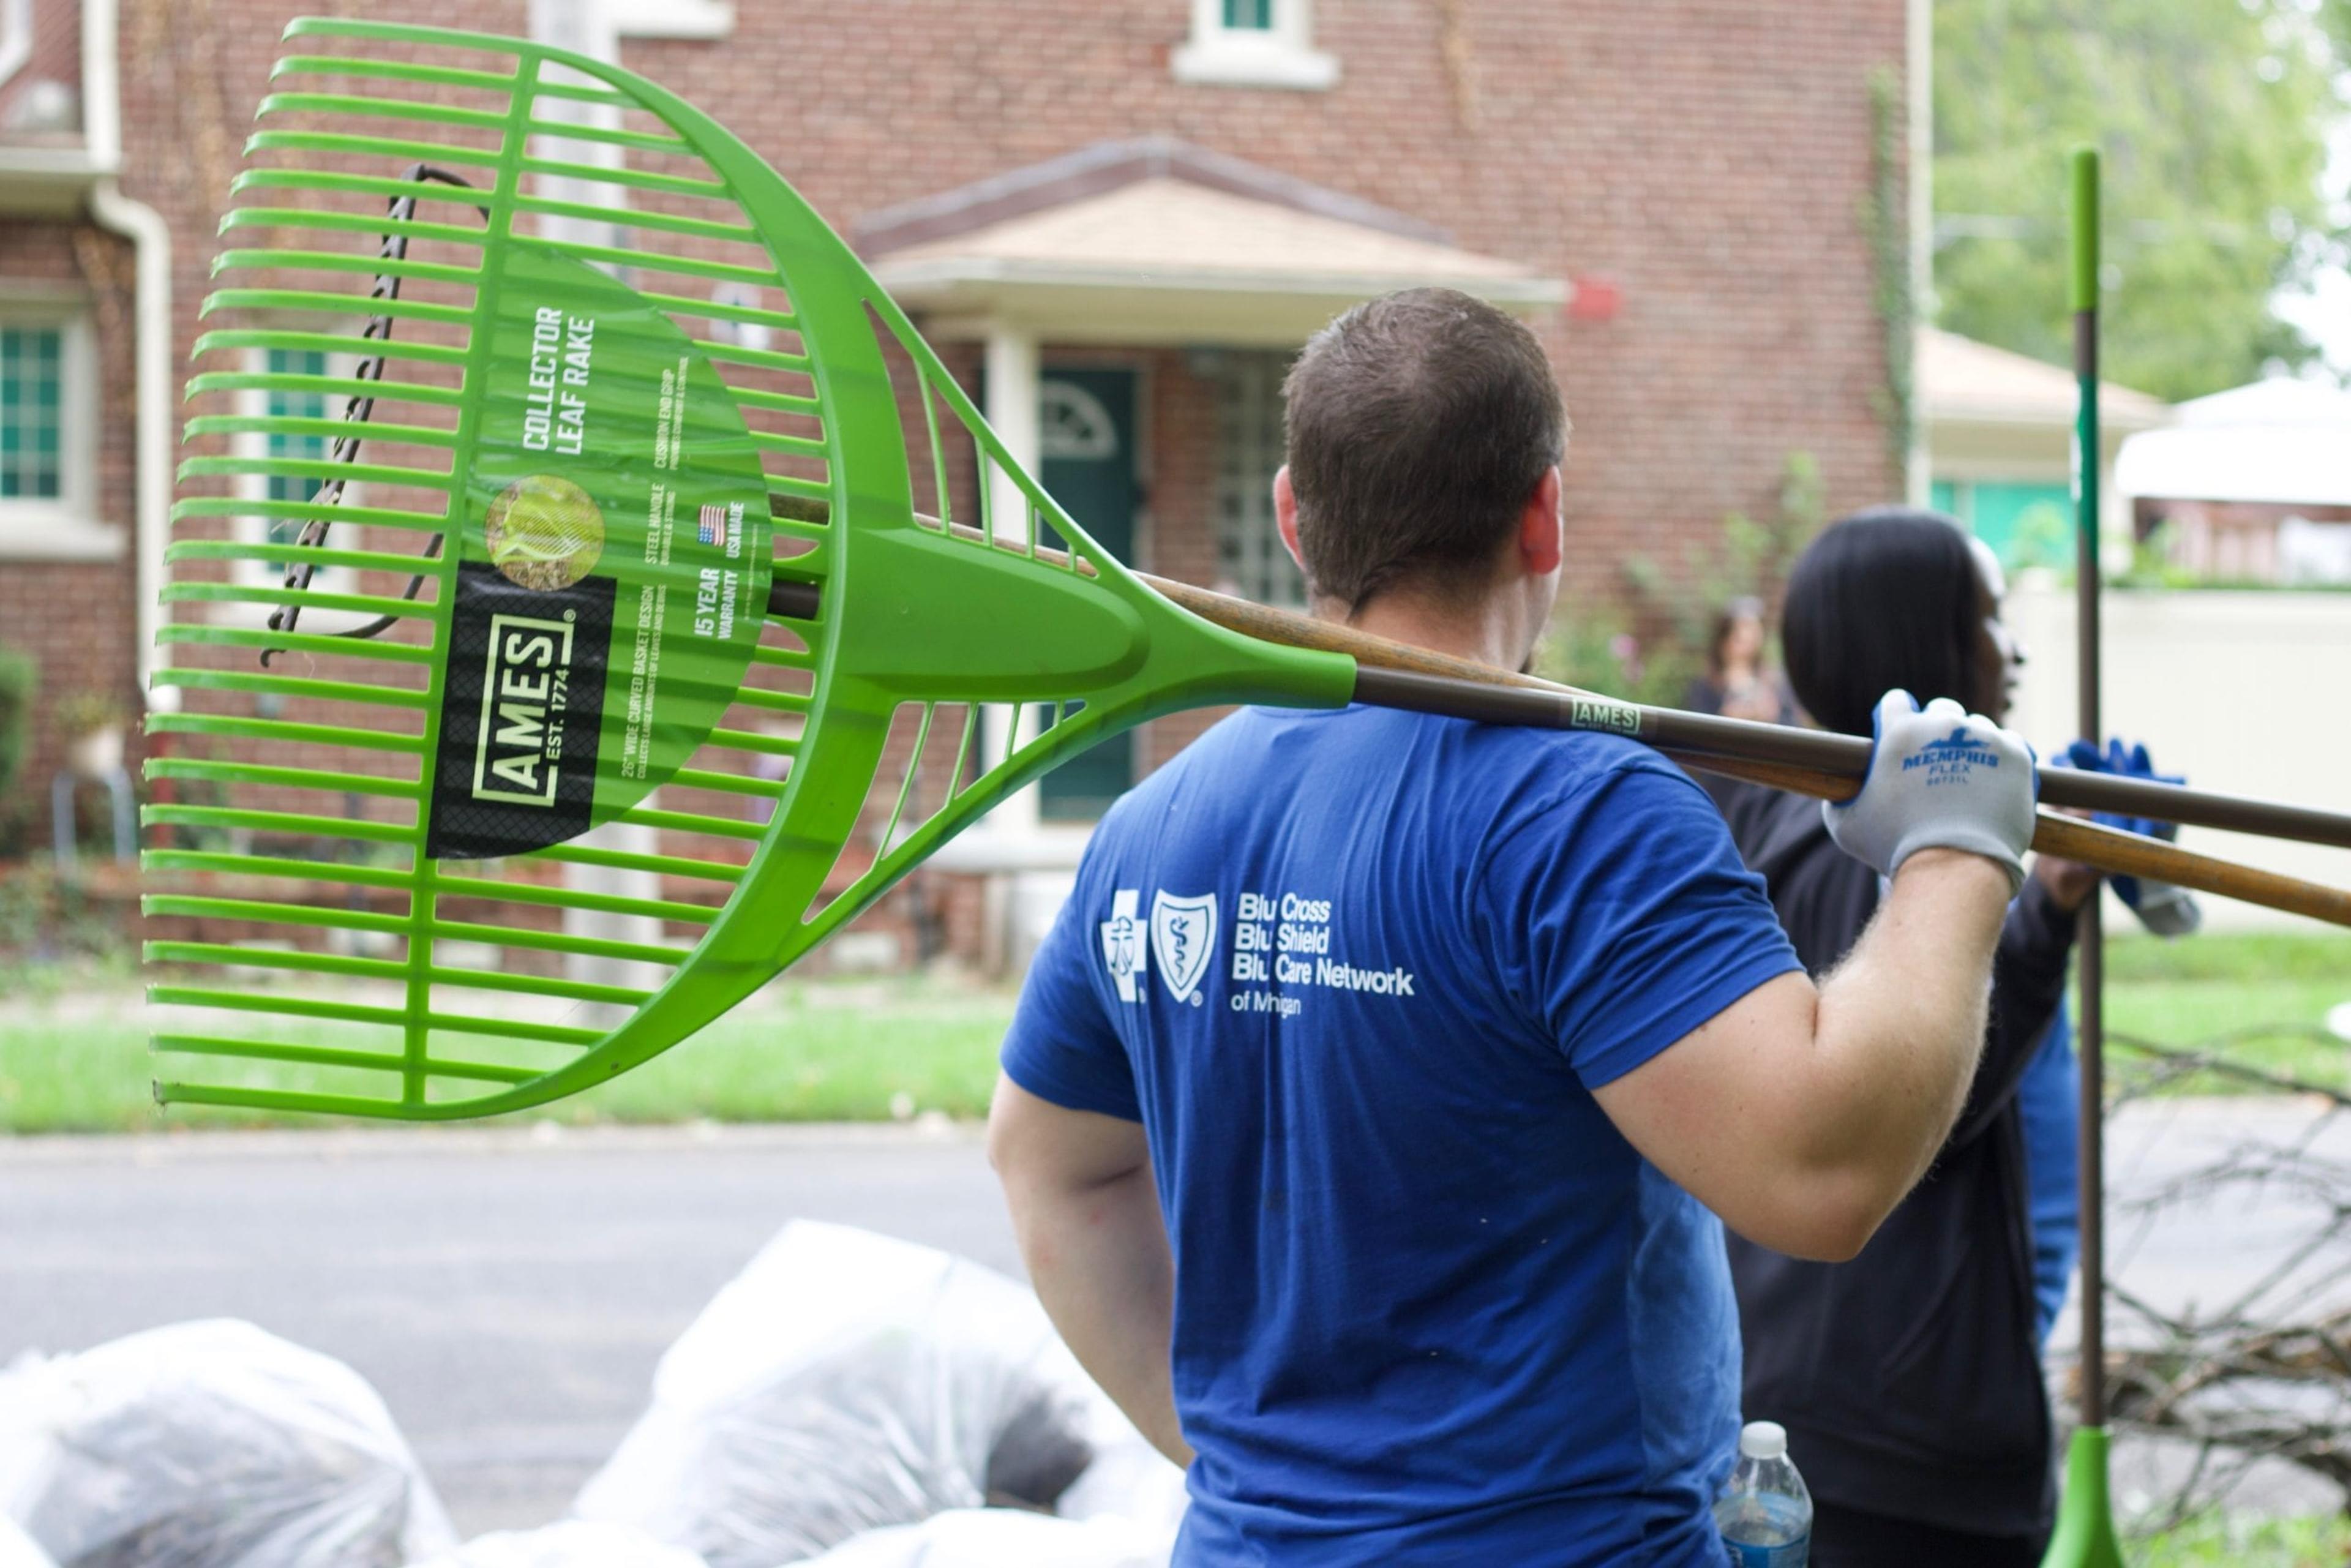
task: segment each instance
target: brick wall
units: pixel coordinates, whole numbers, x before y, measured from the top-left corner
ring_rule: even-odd
[[[1790,449],[1815,454],[1833,509],[1895,497],[1900,483],[1871,403],[1885,370],[1858,205],[1868,183],[1870,73],[1903,61],[1900,0],[1498,0],[1467,8],[1467,71],[1450,72],[1436,0],[1326,0],[1316,7],[1317,45],[1339,57],[1343,78],[1327,93],[1177,85],[1166,62],[1189,28],[1187,0],[1011,0],[988,7],[984,27],[956,0],[892,0],[856,8],[781,2],[738,7],[737,35],[725,45],[648,41],[629,47],[626,62],[684,91],[774,162],[840,227],[864,213],[1117,136],[1168,133],[1439,223],[1465,247],[1520,259],[1558,276],[1606,277],[1623,290],[1623,310],[1607,322],[1551,321],[1543,330],[1577,427],[1568,468],[1573,593],[1614,589],[1621,558],[1638,551],[1677,564],[1684,541],[1703,549],[1728,511],[1768,508]]]
[[[125,242],[89,225],[16,219],[0,225],[0,285],[85,295],[97,342],[99,440],[94,498],[97,519],[122,527],[127,548],[119,560],[102,562],[0,560],[0,644],[29,653],[39,662],[41,685],[35,702],[33,742],[12,800],[0,802],[0,835],[11,818],[30,826],[36,841],[47,843],[49,779],[64,761],[63,741],[52,718],[57,705],[67,695],[88,692],[112,697],[129,714],[136,713],[134,602],[127,543],[132,512],[131,253]]]

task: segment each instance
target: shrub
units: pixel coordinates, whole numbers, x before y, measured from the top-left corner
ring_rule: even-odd
[[[38,664],[30,655],[0,646],[0,800],[11,800],[29,747],[33,702],[38,685]]]

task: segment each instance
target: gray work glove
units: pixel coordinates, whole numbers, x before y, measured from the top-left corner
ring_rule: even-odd
[[[1875,710],[1871,763],[1859,792],[1849,801],[1823,803],[1827,828],[1839,848],[1889,878],[1911,853],[1925,848],[1950,848],[1982,855],[2007,869],[2012,897],[2024,880],[2022,856],[2034,832],[2037,783],[2032,750],[2020,737],[1948,699],[1936,699],[1921,711],[1908,692],[1887,692]]]

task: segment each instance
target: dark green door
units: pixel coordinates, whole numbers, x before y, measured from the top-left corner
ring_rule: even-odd
[[[1133,563],[1134,520],[1140,497],[1134,450],[1135,372],[1124,369],[1046,369],[1040,381],[1040,483],[1088,535],[1122,561]],[[1040,782],[1040,815],[1051,821],[1093,821],[1134,781],[1134,735],[1126,731],[1056,767]],[[1059,548],[1062,541],[1049,528],[1045,541]]]

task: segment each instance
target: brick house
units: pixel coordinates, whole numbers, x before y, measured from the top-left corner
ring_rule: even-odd
[[[1899,496],[1906,479],[1880,413],[1890,380],[1876,256],[1864,230],[1885,80],[1903,73],[1918,0],[879,0],[855,6],[694,0],[321,0],[307,8],[538,36],[610,55],[693,99],[769,159],[866,255],[1013,444],[1087,527],[1144,569],[1280,601],[1296,595],[1296,577],[1273,544],[1266,486],[1280,453],[1278,380],[1288,353],[1332,310],[1391,286],[1442,279],[1525,313],[1548,345],[1576,426],[1567,465],[1571,596],[1614,591],[1628,553],[1671,561],[1714,538],[1726,513],[1768,509],[1791,452],[1814,455],[1832,509]],[[20,811],[60,764],[57,701],[87,689],[135,707],[160,570],[183,375],[240,143],[293,0],[0,0],[0,643],[38,658],[44,683]],[[1092,756],[998,815],[1029,844],[969,865],[1053,863],[1106,796],[1179,747],[1206,720],[1186,716]],[[945,900],[951,944],[975,945],[979,895],[967,886]]]

